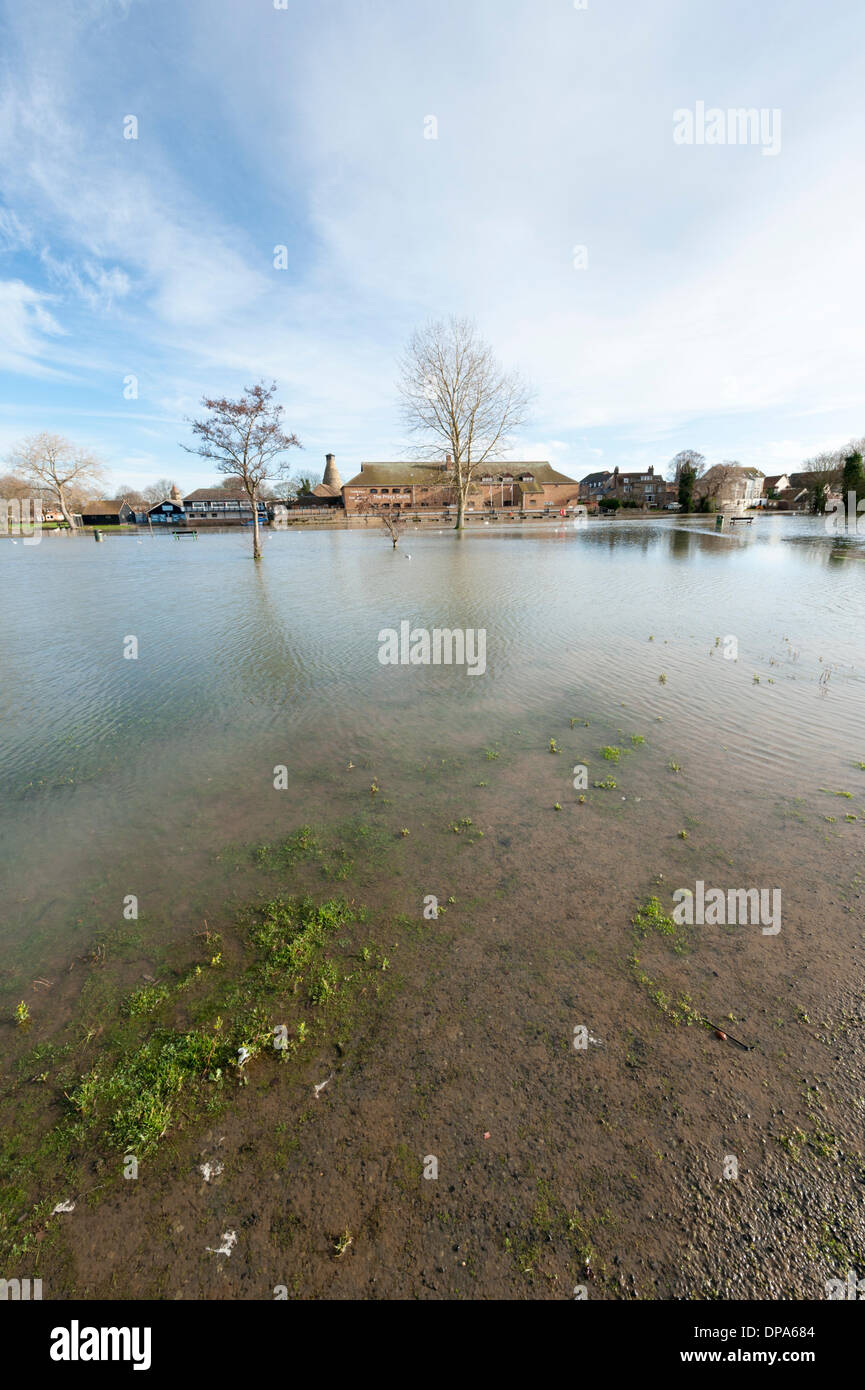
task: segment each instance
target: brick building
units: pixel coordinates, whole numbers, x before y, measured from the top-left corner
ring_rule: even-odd
[[[397,462],[385,463],[362,463],[360,472],[343,485],[342,492],[346,513],[353,514],[386,511],[409,512],[457,506],[457,496],[451,477],[452,465],[447,461],[430,463]],[[477,470],[468,493],[467,511],[478,513],[501,510],[540,512],[577,505],[579,488],[577,482],[553,469],[549,463],[530,461],[495,465]]]

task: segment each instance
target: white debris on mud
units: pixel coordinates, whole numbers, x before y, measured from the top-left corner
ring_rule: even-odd
[[[216,1248],[206,1247],[206,1252],[213,1253],[220,1255],[230,1256],[234,1247],[237,1242],[237,1236],[235,1231],[229,1231],[222,1234],[222,1245]]]

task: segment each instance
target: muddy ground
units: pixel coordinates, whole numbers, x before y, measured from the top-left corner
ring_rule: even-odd
[[[331,758],[320,786],[309,785],[303,815],[329,853],[280,867],[237,844],[213,860],[196,896],[135,931],[95,930],[101,889],[70,913],[69,931],[28,993],[33,1020],[23,1029],[4,1023],[2,1273],[43,1278],[44,1298],[233,1299],[564,1299],[638,1299],[825,1298],[825,1281],[865,1272],[863,830],[865,773],[844,800],[823,791],[785,799],[715,769],[676,769],[664,735],[633,714],[626,729],[558,720],[521,731],[520,739],[426,766],[422,781],[394,756]],[[284,1065],[268,1050],[226,1073],[216,1100],[206,1084],[183,1091],[162,1142],[124,1179],[124,1155],[97,1130],[69,1132],[75,1081],[160,1027],[210,1027],[206,994],[195,1007],[173,994],[154,1017],[123,1019],[122,999],[152,980],[173,987],[212,948],[201,931],[219,933],[225,978],[245,968],[244,903],[307,892],[321,901],[339,894],[367,909],[325,947],[338,975],[352,977],[351,996],[317,1010],[309,1041]],[[638,910],[655,896],[663,918],[672,911],[672,891],[700,880],[724,887],[780,887],[783,897],[782,931],[764,936],[759,925],[699,926],[671,935],[634,925]],[[346,817],[369,831],[370,855],[353,854],[335,870],[334,846]],[[585,803],[571,784],[571,767],[584,758],[590,767]],[[19,979],[0,983],[8,1020]],[[445,910],[432,921],[423,911],[430,893]],[[619,762],[603,760],[600,746],[621,746]],[[577,1027],[589,1030],[586,1049],[573,1047]],[[281,1000],[274,998],[269,1023],[281,1023]]]

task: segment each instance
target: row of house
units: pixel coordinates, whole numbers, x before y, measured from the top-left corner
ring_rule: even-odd
[[[667,481],[651,466],[642,471],[603,470],[591,473],[578,482],[553,468],[548,462],[526,461],[497,464],[477,473],[469,487],[466,506],[469,513],[564,514],[581,505],[592,511],[613,498],[622,506],[655,510],[677,510],[679,481]],[[292,510],[341,511],[348,515],[384,515],[432,513],[455,509],[457,500],[450,457],[440,462],[362,462],[360,471],[343,484],[333,454],[327,454],[323,482],[299,497],[258,501],[259,520],[264,524]],[[140,524],[185,526],[199,524],[252,524],[252,507],[245,492],[219,487],[197,489],[184,497],[175,485],[169,497],[148,509],[137,508],[122,498],[95,502],[82,511],[84,525]],[[808,474],[779,475],[767,478],[756,468],[719,464],[698,478],[694,492],[697,501],[708,497],[717,508],[765,506],[802,510],[809,506],[813,481]]]
[[[695,503],[702,503],[706,498],[718,509],[764,508],[803,511],[810,510],[815,488],[815,474],[797,473],[766,476],[754,467],[720,463],[709,469],[696,480],[693,493]],[[580,482],[579,501],[591,509],[598,507],[604,499],[617,499],[621,505],[678,510],[679,478],[667,482],[650,467],[644,472],[599,471],[588,475]],[[836,494],[830,489],[827,500],[831,501]]]
[[[449,460],[430,463],[385,462],[363,463],[359,472],[343,484],[333,455],[327,454],[323,482],[301,497],[288,499],[271,498],[257,502],[261,522],[272,521],[287,510],[341,510],[350,515],[434,511],[452,508],[457,504]],[[148,509],[138,509],[123,498],[97,501],[84,508],[81,514],[84,525],[148,524],[184,526],[200,523],[249,524],[252,520],[251,504],[245,493],[220,487],[199,489],[185,496],[175,486],[170,497]],[[479,474],[468,490],[467,509],[476,512],[506,510],[539,513],[576,507],[579,500],[579,484],[544,462],[515,462]]]
[[[252,523],[252,510],[247,494],[217,487],[197,489],[184,498],[175,484],[169,497],[149,508],[136,507],[124,498],[98,500],[83,508],[80,515],[84,525],[100,526],[119,525],[166,525],[185,526],[199,521],[220,522],[225,524]],[[269,517],[268,507],[273,505],[263,500],[258,503],[259,519],[266,523]]]
[[[579,484],[579,502],[591,508],[597,507],[603,498],[615,498],[623,505],[628,504],[653,509],[670,509],[678,506],[678,482],[668,482],[650,466],[646,471],[622,472],[616,466],[612,471],[604,470],[587,475]]]

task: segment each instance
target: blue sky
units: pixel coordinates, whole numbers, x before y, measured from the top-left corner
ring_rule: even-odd
[[[472,315],[503,361],[524,371],[538,394],[516,456],[549,460],[576,478],[598,467],[662,467],[683,446],[779,472],[865,431],[862,267],[865,7],[853,0],[818,6],[798,0],[587,0],[426,0],[224,0],[17,0],[2,6],[0,132],[0,452],[42,428],[65,434],[102,455],[113,481],[140,486],[165,475],[192,489],[213,475],[180,447],[203,392],[236,394],[259,377],[276,378],[289,425],[305,444],[291,466],[319,477],[329,451],[346,479],[364,459],[400,458],[406,448],[395,396],[396,360],[411,330],[432,315]],[[673,111],[705,106],[780,109],[781,150],[767,157],[757,145],[675,145]],[[138,140],[122,138],[126,116],[138,118]],[[287,270],[274,269],[274,246],[288,247]],[[123,397],[127,376],[138,377],[138,399]],[[587,247],[587,267],[575,269],[574,247]],[[423,137],[433,115],[438,139]]]

